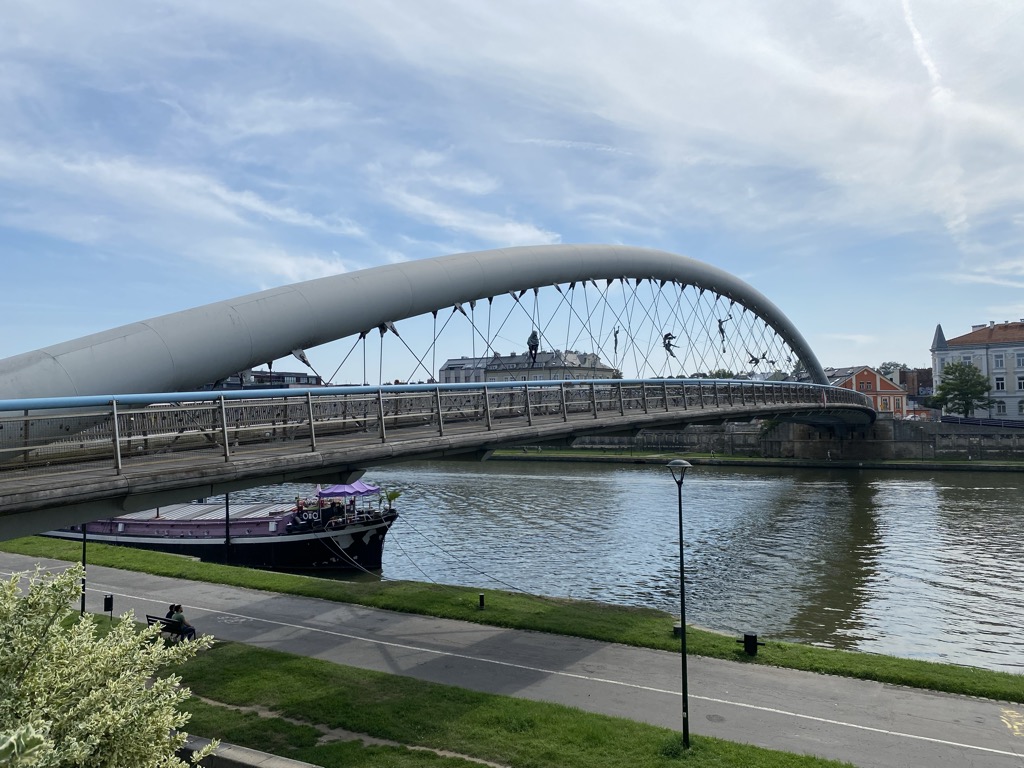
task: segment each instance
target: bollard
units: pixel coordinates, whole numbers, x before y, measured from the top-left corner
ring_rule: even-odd
[[[739,639],[735,642],[743,644],[745,653],[750,656],[756,656],[758,646],[764,646],[765,642],[758,642],[758,637],[756,633],[745,633],[742,639]]]
[[[110,613],[110,619],[112,622],[113,602],[113,594],[104,594],[103,611]]]
[[[485,606],[485,598],[484,593],[480,593],[479,596],[479,610],[483,610]]]

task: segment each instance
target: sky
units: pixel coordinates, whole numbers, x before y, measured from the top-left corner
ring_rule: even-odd
[[[135,321],[289,283],[386,264],[491,248],[552,243],[611,243],[658,248],[698,259],[733,273],[770,298],[801,331],[825,367],[894,361],[930,367],[929,347],[938,323],[948,339],[970,331],[971,324],[1024,319],[1024,7],[1016,0],[855,0],[630,0],[506,0],[347,0],[118,2],[0,0],[0,358]]]

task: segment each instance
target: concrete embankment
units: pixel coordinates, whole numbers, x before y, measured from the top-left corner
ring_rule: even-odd
[[[604,453],[595,451],[583,450],[572,452],[534,448],[524,452],[494,452],[489,461],[550,462],[577,462],[619,464],[643,464],[662,465],[673,459],[682,458],[694,465],[733,467],[765,467],[808,468],[838,470],[870,470],[952,472],[961,471],[1024,472],[1024,462],[950,461],[849,460],[809,459],[783,459],[752,457],[722,457],[692,456],[684,452],[676,453],[668,452],[653,454]]]

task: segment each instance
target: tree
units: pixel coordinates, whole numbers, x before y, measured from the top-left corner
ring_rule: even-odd
[[[976,408],[990,408],[998,401],[988,396],[990,385],[986,376],[974,364],[963,362],[954,362],[946,365],[941,374],[941,381],[931,399],[932,404],[949,412],[970,416]]]
[[[887,361],[878,365],[877,368],[878,372],[887,377],[891,377],[895,373],[901,370],[907,370],[910,368],[906,364],[896,361]]]
[[[88,614],[78,620],[70,606],[79,598],[83,568],[78,564],[56,575],[36,570],[34,574],[16,574],[0,586],[0,766],[80,767],[90,768],[187,766],[174,755],[188,735],[180,730],[190,716],[178,708],[191,694],[176,675],[159,674],[172,665],[177,665],[213,644],[211,636],[169,646],[162,642],[159,625],[140,631],[130,611],[100,637],[95,617]]]
[[[732,379],[736,376],[731,370],[724,368],[720,368],[709,372],[707,378],[718,379]]]

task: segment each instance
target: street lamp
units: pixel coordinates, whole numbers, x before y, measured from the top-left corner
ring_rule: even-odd
[[[682,489],[685,472],[692,466],[689,462],[679,459],[671,460],[667,465],[677,486],[678,492],[679,569],[680,603],[681,667],[682,705],[682,736],[684,749],[689,749],[688,698],[687,671],[686,624],[685,594],[684,542],[683,537]]]

